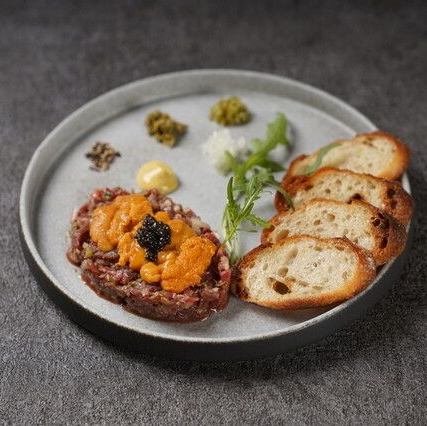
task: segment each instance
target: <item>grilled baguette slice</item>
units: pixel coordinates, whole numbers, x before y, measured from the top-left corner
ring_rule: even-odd
[[[379,177],[392,180],[397,179],[402,175],[407,168],[409,163],[409,148],[398,139],[392,135],[381,131],[374,132],[356,135],[353,139],[336,141],[339,145],[326,153],[321,163],[321,167],[332,167],[349,170],[361,173],[367,173]],[[287,176],[302,175],[306,174],[306,168],[315,162],[318,150],[313,155],[302,155],[296,158],[291,164],[287,172]]]
[[[334,200],[314,199],[302,205],[294,211],[287,211],[274,216],[271,222],[272,226],[263,231],[261,238],[263,244],[269,243],[273,244],[287,237],[297,235],[308,235],[323,238],[345,237],[357,245],[369,251],[372,255],[377,265],[383,265],[392,258],[398,256],[405,247],[406,239],[405,227],[390,216],[369,204],[362,201],[354,201],[350,204]]]
[[[295,176],[282,179],[281,185],[290,195],[293,200],[294,206],[296,207],[309,200],[315,198],[331,199],[341,201],[348,202],[354,199],[358,199],[363,200],[384,211],[403,224],[407,224],[411,217],[413,209],[413,204],[411,196],[406,192],[398,182],[377,178],[367,174],[363,174],[331,168],[324,168],[309,176]],[[276,193],[275,206],[278,211],[283,211],[288,208],[287,204],[280,193]]]
[[[363,290],[375,278],[376,266],[370,253],[352,243],[346,239],[323,239],[306,236],[294,236],[281,241],[274,245],[260,246],[254,249],[244,256],[238,265],[236,291],[239,297],[243,300],[273,309],[287,309],[292,310],[324,306],[343,301],[350,298]]]

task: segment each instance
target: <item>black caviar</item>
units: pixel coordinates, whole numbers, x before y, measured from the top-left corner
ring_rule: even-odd
[[[155,219],[152,215],[145,215],[142,225],[136,232],[135,238],[140,246],[146,249],[146,259],[154,263],[157,259],[158,252],[171,242],[171,230],[168,225]]]

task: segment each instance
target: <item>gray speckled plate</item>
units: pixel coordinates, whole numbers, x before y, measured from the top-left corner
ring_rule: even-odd
[[[215,229],[219,230],[224,201],[226,179],[212,168],[202,154],[201,145],[217,126],[208,119],[209,108],[220,96],[233,94],[241,97],[255,114],[250,125],[232,128],[231,133],[236,136],[243,135],[248,139],[264,135],[267,124],[279,110],[285,113],[291,125],[294,147],[291,157],[304,152],[310,152],[336,138],[349,137],[356,132],[372,131],[376,127],[365,117],[345,103],[317,89],[288,79],[254,72],[227,70],[197,70],[164,75],[135,82],[116,89],[93,100],[72,114],[52,131],[35,152],[26,172],[20,197],[20,215],[23,244],[29,262],[44,288],[74,320],[86,328],[114,342],[139,350],[187,359],[245,359],[286,351],[329,334],[362,313],[366,308],[376,302],[399,275],[402,257],[385,267],[372,285],[352,300],[330,309],[310,310],[283,314],[231,299],[228,308],[203,322],[190,324],[172,324],[141,318],[99,297],[80,280],[78,270],[66,261],[67,233],[73,209],[82,204],[93,188],[118,185],[135,190],[135,174],[140,164],[153,159],[161,159],[172,165],[179,177],[182,186],[172,195],[175,200],[193,209]],[[168,149],[147,136],[144,124],[144,116],[153,109],[159,109],[190,125],[188,133],[174,149]],[[99,173],[89,170],[89,164],[84,155],[96,140],[110,142],[122,154],[107,172]],[[259,211],[267,217],[273,214],[272,195],[267,195],[260,203]],[[258,235],[249,234],[242,239],[243,251],[257,245]],[[277,159],[285,158],[286,152],[276,152]],[[410,189],[406,175],[403,180],[406,190]]]

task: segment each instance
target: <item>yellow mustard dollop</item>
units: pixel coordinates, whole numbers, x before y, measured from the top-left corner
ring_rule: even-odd
[[[161,194],[167,194],[173,192],[178,186],[178,180],[176,175],[170,166],[163,161],[153,160],[142,165],[138,171],[136,178],[137,184],[142,190],[146,190],[156,188]]]
[[[154,214],[156,220],[167,224],[171,230],[171,242],[159,253],[155,263],[146,260],[144,248],[140,247],[134,237],[144,217],[148,214],[153,214],[152,206],[146,198],[140,194],[118,196],[110,203],[97,207],[93,213],[90,226],[90,237],[102,251],[108,251],[116,248],[119,255],[118,264],[122,266],[128,265],[132,270],[139,270],[142,280],[151,283],[159,283],[163,289],[179,293],[191,286],[199,284],[216,251],[216,245],[208,239],[197,235],[184,221],[177,219],[171,219],[166,212],[161,211]]]

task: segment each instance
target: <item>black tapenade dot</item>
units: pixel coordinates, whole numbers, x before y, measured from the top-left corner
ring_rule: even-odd
[[[146,250],[146,259],[154,263],[157,259],[158,252],[171,242],[171,230],[168,225],[155,219],[152,215],[145,215],[142,225],[136,232],[135,238],[140,246]]]

